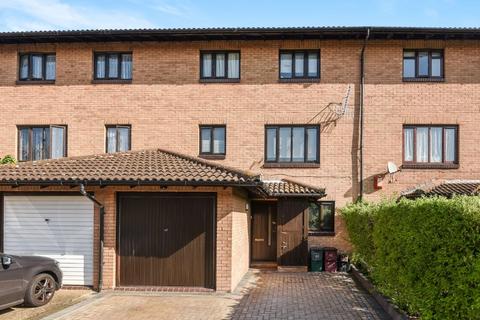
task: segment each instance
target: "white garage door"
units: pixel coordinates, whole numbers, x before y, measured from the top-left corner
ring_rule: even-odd
[[[16,255],[37,255],[50,257],[59,261],[64,276],[62,281],[66,285],[83,285],[88,286],[93,285],[93,203],[82,196],[70,196],[21,195],[17,196],[4,196],[4,253]]]

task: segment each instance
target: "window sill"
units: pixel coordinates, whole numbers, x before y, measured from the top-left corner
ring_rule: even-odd
[[[278,82],[281,83],[318,83],[320,82],[320,78],[292,78],[290,79],[279,79]]]
[[[317,163],[264,163],[263,168],[319,168],[321,164]]]
[[[200,153],[199,158],[210,160],[223,160],[227,157],[224,155],[208,154],[201,154]]]
[[[18,85],[53,85],[55,84],[55,80],[17,80],[16,83]]]
[[[333,231],[334,232],[322,231],[309,231],[308,235],[311,236],[334,236],[337,234]]]
[[[238,79],[200,79],[199,82],[202,83],[240,83],[241,79],[240,78]]]
[[[443,78],[438,78],[426,77],[424,78],[403,78],[403,82],[445,82],[445,79]]]
[[[130,84],[132,83],[132,79],[128,79],[113,80],[115,79],[107,80],[101,80],[97,79],[90,82],[93,84]]]
[[[402,167],[402,169],[457,169],[460,167],[459,164],[403,164]]]

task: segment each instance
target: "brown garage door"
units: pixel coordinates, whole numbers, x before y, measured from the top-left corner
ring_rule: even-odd
[[[215,233],[215,195],[211,194],[192,193],[186,194],[158,193],[142,193],[130,194],[120,194],[118,200],[119,280],[120,286],[182,286],[215,288],[215,257],[214,253]]]

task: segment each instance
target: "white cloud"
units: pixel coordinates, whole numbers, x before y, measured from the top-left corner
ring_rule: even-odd
[[[150,21],[141,16],[136,16],[130,12],[127,14],[114,10],[100,10],[93,8],[76,6],[66,3],[61,0],[0,0],[0,28],[13,31],[24,30],[68,29],[109,28],[141,28],[152,27],[153,25]]]

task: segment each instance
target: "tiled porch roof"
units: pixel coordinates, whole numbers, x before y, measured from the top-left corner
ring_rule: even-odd
[[[421,185],[409,190],[405,191],[401,194],[401,197],[412,199],[418,198],[424,196],[442,196],[450,198],[455,195],[480,195],[480,180],[443,180],[441,181],[432,182]]]
[[[321,197],[325,195],[324,190],[303,184],[287,180],[269,181],[262,181],[259,175],[246,171],[224,166],[214,162],[174,152],[158,149],[146,150],[107,154],[46,160],[30,162],[24,162],[13,165],[0,165],[0,185],[18,186],[23,185],[77,185],[81,184],[106,186],[107,185],[171,185],[194,186],[204,185],[215,186],[232,186],[247,187],[252,191],[268,197],[292,196],[303,197]]]
[[[133,185],[223,185],[256,186],[260,183],[259,176],[249,172],[231,168],[197,158],[159,149],[117,153],[47,160],[20,163],[15,165],[0,165],[0,184],[7,185],[41,184],[46,185],[69,185],[83,183],[90,185],[110,185],[114,184]]]
[[[271,181],[267,180],[263,181],[263,189],[268,195],[272,197],[293,196],[318,197],[322,197],[325,196],[325,189],[315,187],[306,185],[302,183],[295,182],[290,180],[283,179],[281,180],[273,180]]]

